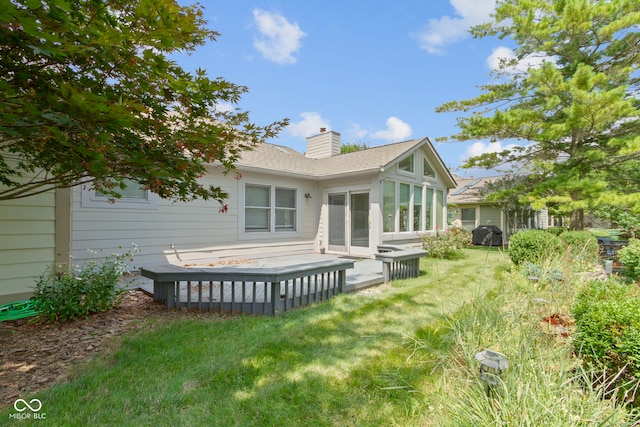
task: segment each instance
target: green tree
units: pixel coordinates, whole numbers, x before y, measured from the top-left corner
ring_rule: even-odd
[[[523,201],[522,195],[526,190],[532,186],[534,177],[528,175],[518,174],[510,174],[488,181],[479,191],[479,195],[485,202],[493,202],[499,205],[506,218],[508,230],[502,230],[507,234],[516,231],[524,226],[527,222],[534,214],[529,203]]]
[[[526,190],[526,198],[534,208],[556,204],[563,214],[572,214],[572,228],[582,228],[583,211],[607,204],[624,206],[635,213],[640,213],[640,194],[637,190],[627,191],[615,182],[619,169],[640,158],[640,114],[638,110],[640,41],[640,0],[498,0],[492,22],[471,28],[475,37],[497,36],[501,39],[511,39],[517,44],[513,58],[503,60],[500,69],[495,72],[496,82],[479,87],[483,93],[473,99],[449,102],[437,108],[439,112],[463,111],[471,115],[458,119],[459,133],[449,138],[462,141],[487,138],[491,141],[520,141],[522,145],[469,159],[465,166],[492,168],[504,164],[518,165],[537,177]],[[537,58],[539,64],[522,71],[523,65]]]
[[[357,142],[359,143],[352,143],[342,144],[340,148],[341,150],[341,154],[356,152],[368,149],[370,148],[370,145],[366,143],[362,142]]]
[[[171,55],[191,53],[199,46],[216,39],[218,32],[207,29],[201,6],[182,6],[173,0],[0,0],[0,200],[25,197],[60,187],[68,187],[83,183],[116,197],[126,180],[132,180],[164,197],[185,200],[200,198],[222,200],[226,195],[218,186],[203,187],[199,181],[209,164],[219,164],[229,170],[242,152],[277,134],[287,120],[260,126],[250,123],[248,113],[234,108],[248,89],[219,78],[209,79],[205,70],[187,72],[171,59]]]

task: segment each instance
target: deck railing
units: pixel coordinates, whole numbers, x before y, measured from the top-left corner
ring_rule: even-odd
[[[268,314],[273,315],[300,306],[327,299],[345,291],[346,279],[346,270],[354,267],[353,261],[345,260],[330,260],[283,267],[259,268],[245,267],[221,268],[189,268],[173,265],[162,265],[140,269],[141,276],[152,279],[154,283],[153,287],[154,299],[162,302],[169,308],[185,307],[191,309],[225,312],[241,312],[251,314]]]
[[[427,256],[427,251],[418,249],[392,249],[381,253],[375,254],[375,259],[383,262],[383,272],[385,284],[395,280],[418,277],[420,273],[419,262],[421,257]]]

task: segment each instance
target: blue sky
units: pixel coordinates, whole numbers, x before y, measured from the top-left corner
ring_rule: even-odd
[[[448,101],[468,99],[480,93],[477,86],[491,81],[490,70],[497,65],[497,57],[510,55],[506,42],[496,39],[473,39],[467,34],[469,26],[487,21],[494,7],[494,0],[400,0],[393,2],[373,2],[369,0],[238,0],[216,1],[204,0],[205,14],[210,28],[221,34],[218,40],[200,48],[192,55],[179,57],[179,61],[186,69],[205,68],[211,78],[220,77],[249,88],[238,106],[250,112],[251,121],[261,125],[287,117],[291,124],[272,143],[286,145],[304,153],[306,144],[305,137],[318,133],[321,126],[339,132],[343,143],[364,143],[374,146],[428,136],[444,161],[454,172],[464,176],[482,176],[487,172],[459,170],[459,166],[468,155],[501,149],[500,143],[481,141],[438,143],[435,138],[456,133],[455,113],[436,113],[434,108]]]

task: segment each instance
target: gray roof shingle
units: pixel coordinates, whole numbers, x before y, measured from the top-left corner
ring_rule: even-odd
[[[276,171],[285,174],[298,175],[320,179],[324,179],[353,174],[381,171],[406,153],[422,145],[426,145],[430,148],[444,170],[444,174],[448,176],[455,187],[455,181],[440,159],[427,138],[422,138],[370,148],[364,150],[317,159],[307,157],[303,154],[288,147],[266,143],[260,145],[251,151],[244,152],[236,164],[238,168],[245,169]]]

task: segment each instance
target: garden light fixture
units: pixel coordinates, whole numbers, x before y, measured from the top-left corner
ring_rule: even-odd
[[[497,385],[500,381],[499,377],[509,366],[506,358],[503,354],[490,350],[486,349],[474,355],[480,364],[480,377],[489,387]]]

